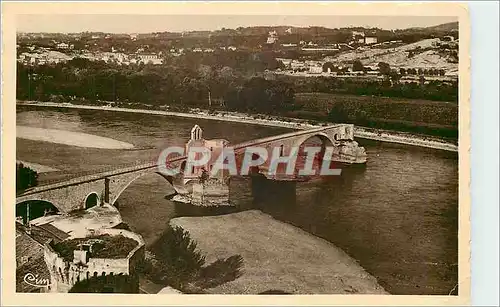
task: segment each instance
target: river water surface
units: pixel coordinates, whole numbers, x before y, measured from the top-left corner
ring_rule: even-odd
[[[448,294],[456,285],[458,277],[458,153],[372,141],[358,140],[366,149],[369,159],[366,168],[347,170],[339,177],[317,180],[298,184],[296,202],[291,204],[286,201],[263,205],[260,209],[278,219],[292,224],[329,241],[341,248],[358,261],[370,273],[375,276],[383,287],[392,294]],[[64,130],[109,138],[135,145],[133,149],[112,149],[88,148],[17,138],[17,160],[45,165],[60,171],[40,173],[40,181],[57,180],[111,167],[156,160],[161,150],[167,146],[178,145],[183,146],[189,137],[190,130],[196,123],[203,128],[204,138],[224,138],[233,143],[289,132],[289,129],[215,121],[107,111],[46,108],[17,106],[17,125],[40,128]],[[133,230],[142,234],[147,244],[151,244],[165,228],[171,217],[195,213],[182,211],[165,196],[171,189],[161,177],[153,174],[138,179],[120,195],[119,208],[124,220]]]

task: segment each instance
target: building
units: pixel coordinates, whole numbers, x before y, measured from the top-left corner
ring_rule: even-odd
[[[70,45],[69,47],[69,44],[62,42],[63,43],[59,43],[55,46],[59,49],[69,49]]]
[[[359,36],[363,36],[364,38],[365,34],[365,33],[360,31],[352,31],[352,36],[354,37]]]
[[[323,71],[323,67],[321,66],[311,66],[309,69],[309,73],[314,74],[321,74]]]
[[[364,32],[356,31],[352,31],[352,42],[354,42],[362,44],[364,43],[365,34]]]
[[[273,44],[278,40],[278,36],[276,31],[270,31],[268,37],[267,42],[265,43],[269,44]]]
[[[306,66],[305,62],[301,62],[296,60],[292,60],[290,63],[290,68],[294,70],[305,69],[306,67]]]
[[[301,48],[302,51],[311,52],[331,52],[338,51],[339,49],[334,47],[327,46],[325,47],[306,48]]]
[[[190,149],[194,147],[201,147],[205,148],[209,150],[211,156],[208,162],[201,166],[193,166],[190,170],[186,170],[184,174],[184,179],[193,179],[198,178],[202,175],[203,171],[212,171],[212,167],[216,160],[220,155],[228,144],[228,140],[220,139],[207,140],[203,139],[203,132],[201,128],[196,124],[191,130],[191,136],[190,140],[186,143],[185,147],[186,153],[189,153]],[[222,181],[225,179],[223,172],[221,172],[212,177],[218,179]],[[201,158],[201,154],[197,154],[196,159]]]
[[[139,54],[138,57],[138,62],[141,62],[145,64],[151,64],[155,65],[162,64],[162,59],[158,58],[158,55],[154,54]]]
[[[365,36],[364,39],[364,44],[369,45],[376,44],[377,42],[377,37],[373,36]]]
[[[292,59],[282,58],[276,58],[276,60],[281,62],[286,66],[284,67],[291,68],[291,62],[293,61]]]
[[[16,247],[16,292],[23,293],[27,293],[48,292],[49,289],[50,277],[48,269],[45,264],[44,260],[43,245],[28,235],[26,227],[23,226],[22,223],[16,222],[16,237],[15,241]],[[36,279],[36,282],[33,282],[32,278]]]
[[[217,139],[207,140],[203,139],[203,130],[196,124],[191,130],[191,137],[185,146],[186,153],[189,157],[189,152],[194,148],[205,148],[210,155],[209,159],[205,164],[198,166],[186,165],[186,161],[181,164],[181,172],[183,170],[184,184],[191,183],[192,193],[191,191],[190,202],[206,206],[213,205],[222,205],[229,204],[229,188],[227,182],[229,178],[230,174],[228,170],[223,169],[213,170],[215,162],[221,163],[218,158],[224,158],[223,153],[229,142],[223,139]],[[203,153],[196,151],[194,157],[197,161],[203,157]]]
[[[44,244],[44,259],[50,274],[50,292],[67,293],[76,283],[93,278],[96,280],[100,277],[106,280],[121,277],[127,278],[131,288],[136,288],[138,293],[137,265],[144,260],[144,241],[140,235],[123,229],[97,229],[99,230],[88,230],[86,237],[74,237],[55,243],[51,240]],[[114,285],[108,285],[108,292],[120,292],[113,289]]]

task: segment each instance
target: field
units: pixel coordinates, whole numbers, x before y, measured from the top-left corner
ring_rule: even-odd
[[[315,120],[323,120],[328,119],[335,122],[350,122],[357,125],[385,129],[419,133],[450,138],[456,138],[458,134],[458,106],[454,103],[394,98],[321,93],[296,93],[295,98],[296,104],[307,110],[316,110],[312,112],[300,111],[289,112],[288,116],[305,118]]]

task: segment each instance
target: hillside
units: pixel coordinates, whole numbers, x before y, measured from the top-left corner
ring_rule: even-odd
[[[385,29],[365,27],[358,26],[354,27],[330,28],[321,26],[316,26],[300,27],[287,25],[275,26],[259,26],[239,27],[235,29],[227,28],[211,31],[194,31],[176,32],[168,30],[139,34],[137,38],[157,38],[174,37],[178,38],[182,36],[189,37],[198,37],[221,36],[231,35],[232,36],[267,36],[269,31],[276,31],[279,36],[296,35],[309,37],[336,36],[346,34],[350,37],[351,31],[363,31],[380,37],[378,38],[396,39],[396,36],[403,36],[409,34],[418,33],[428,37],[433,37],[450,34],[458,31],[458,22],[452,22],[429,27],[401,29],[394,31]],[[46,38],[52,38],[65,39],[77,36],[79,34],[90,37],[95,35],[102,37],[108,35],[115,38],[122,37],[130,37],[126,34],[99,32],[63,33],[40,33]],[[30,32],[20,32],[17,34],[34,34]],[[287,32],[291,29],[291,33]]]
[[[447,32],[455,31],[458,31],[459,27],[459,25],[458,21],[456,22],[452,22],[438,25],[424,28],[416,28],[420,30],[423,29],[430,31]]]
[[[431,68],[445,69],[448,75],[458,74],[458,65],[449,51],[440,49],[433,45],[440,41],[437,39],[427,39],[414,43],[401,46],[395,48],[383,49],[358,50],[345,52],[335,56],[326,58],[325,60],[334,62],[347,63],[351,62],[355,60],[360,60],[366,66],[375,66],[380,62],[385,62],[389,64],[393,67]]]

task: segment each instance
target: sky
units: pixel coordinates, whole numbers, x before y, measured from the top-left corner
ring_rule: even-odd
[[[246,15],[121,15],[60,15],[53,14],[49,15],[17,15],[17,32],[50,32],[71,33],[88,31],[92,32],[125,33],[176,32],[199,30],[217,30],[223,28],[232,28],[254,26],[298,26],[302,27],[313,26],[322,26],[330,28],[337,28],[354,26],[375,27],[391,30],[413,27],[424,27],[457,21],[458,17],[448,16],[342,16],[294,16],[260,15],[256,16]]]

